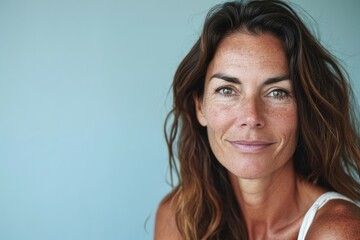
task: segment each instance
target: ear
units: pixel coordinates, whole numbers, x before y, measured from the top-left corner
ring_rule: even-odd
[[[196,94],[193,95],[193,96],[195,104],[196,109],[196,113],[198,121],[203,127],[206,127],[207,125],[207,119],[206,119],[203,107],[203,99],[201,98]]]

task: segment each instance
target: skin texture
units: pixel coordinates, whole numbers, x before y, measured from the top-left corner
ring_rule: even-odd
[[[297,113],[296,102],[293,95],[292,83],[288,76],[287,60],[281,44],[277,39],[270,35],[256,36],[242,33],[238,33],[225,38],[219,46],[217,51],[208,68],[205,84],[205,91],[202,101],[198,101],[198,121],[207,128],[210,145],[215,155],[222,165],[235,175],[241,178],[261,178],[269,176],[278,170],[292,158],[297,142]],[[269,83],[271,79],[281,79],[279,82]]]
[[[352,203],[340,200],[332,200],[319,210],[315,219],[307,235],[307,239],[331,240],[340,239],[360,239],[360,208]]]
[[[171,199],[166,198],[161,202],[156,215],[155,227],[154,238],[156,240],[168,240],[170,239],[175,240],[182,240],[181,235],[177,227],[175,217],[175,212],[170,203]]]
[[[256,35],[245,33],[234,33],[223,40],[220,44],[206,74],[204,96],[197,100],[197,116],[201,125],[207,128],[208,136],[211,148],[220,163],[229,171],[236,196],[246,219],[250,238],[257,239],[280,238],[295,238],[301,223],[302,217],[306,210],[319,194],[313,194],[304,198],[298,193],[304,190],[305,185],[299,183],[296,178],[292,163],[292,156],[296,148],[298,127],[296,102],[293,93],[293,85],[288,76],[288,68],[286,56],[280,41],[272,35],[266,34]],[[283,207],[285,203],[289,206],[288,211],[284,212]],[[308,187],[313,192],[317,192]]]
[[[298,130],[297,106],[293,91],[293,85],[288,76],[288,68],[286,56],[280,41],[276,37],[265,33],[256,35],[245,32],[237,32],[225,37],[218,47],[214,57],[207,70],[203,97],[195,99],[198,122],[207,128],[209,143],[217,159],[228,171],[237,201],[244,215],[250,239],[296,239],[304,216],[307,211],[314,202],[325,190],[303,181],[295,174],[292,157],[297,144]],[[359,207],[341,200],[333,200],[326,204],[318,213],[309,231],[307,239],[355,239],[359,237],[360,221]],[[155,228],[155,239],[182,239],[176,224],[171,197],[166,197],[160,205],[157,214]]]

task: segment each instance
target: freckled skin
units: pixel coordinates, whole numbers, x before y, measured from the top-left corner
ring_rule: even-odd
[[[242,32],[230,35],[221,42],[208,68],[205,81],[205,88],[203,98],[197,100],[197,116],[201,125],[207,127],[208,136],[211,147],[219,162],[233,174],[240,178],[250,179],[267,177],[282,169],[292,157],[297,143],[298,122],[296,102],[293,93],[293,87],[291,79],[287,79],[267,84],[268,79],[289,75],[286,55],[280,41],[270,34],[263,34],[255,35]],[[266,143],[262,150],[251,152],[247,152],[232,143],[240,141]],[[224,75],[238,79],[237,83],[227,81],[220,77],[213,77],[217,74]]]
[[[287,61],[283,48],[278,39],[269,34],[252,35],[244,32],[237,32],[225,38],[220,44],[207,70],[203,95],[201,99],[196,99],[196,112],[199,123],[207,129],[210,146],[217,159],[229,172],[229,176],[236,198],[245,220],[249,239],[297,239],[304,215],[317,198],[327,190],[302,180],[296,176],[292,162],[292,157],[297,144],[298,132],[298,124],[297,107],[293,91],[293,85],[289,75]],[[319,210],[305,239],[356,239],[359,235],[359,208],[351,203],[340,200],[332,200]],[[157,213],[155,239],[183,239],[176,223],[176,209],[171,206],[174,194],[162,203]]]

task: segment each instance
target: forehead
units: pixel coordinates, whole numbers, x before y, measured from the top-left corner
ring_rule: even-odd
[[[278,38],[273,35],[269,33],[264,33],[256,34],[245,32],[235,32],[225,37],[220,43],[217,48],[217,52],[222,51],[231,51],[235,50],[237,51],[241,51],[245,54],[251,54],[255,52],[261,52],[265,54],[273,53],[278,51],[285,52],[281,42]]]
[[[254,75],[278,74],[286,74],[288,71],[288,61],[282,44],[280,40],[272,35],[267,33],[258,34],[254,34],[243,32],[236,32],[226,37],[221,41],[207,70],[207,77],[215,72],[237,75],[250,75],[254,77]]]

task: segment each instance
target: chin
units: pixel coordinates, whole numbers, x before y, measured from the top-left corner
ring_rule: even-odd
[[[268,169],[262,171],[261,169],[254,167],[235,167],[237,168],[231,167],[226,167],[229,173],[237,177],[237,178],[250,179],[257,179],[265,177],[270,174]]]

